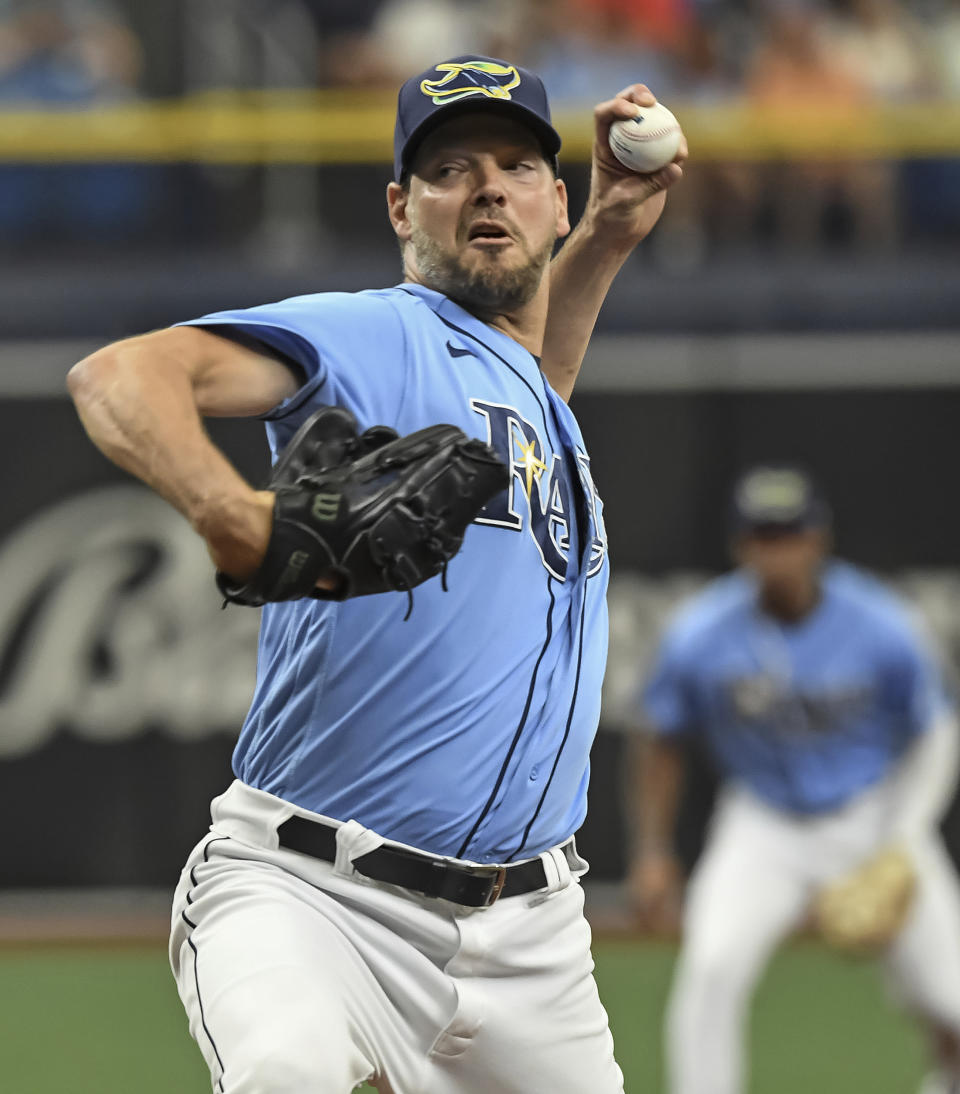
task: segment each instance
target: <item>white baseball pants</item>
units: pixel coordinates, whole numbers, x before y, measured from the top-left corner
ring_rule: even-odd
[[[384,841],[353,821],[339,829],[335,865],[278,847],[276,827],[291,815],[314,816],[237,781],[212,805],[212,832],[196,847],[185,868],[174,901],[170,957],[191,1030],[207,1061],[216,1094],[346,1094],[367,1079],[383,1094],[623,1094],[623,1081],[593,977],[589,927],[582,914],[583,890],[562,854],[545,853],[553,883],[544,891],[504,899],[475,911],[356,875],[350,862]]]
[[[743,1046],[747,1013],[752,991],[775,947],[803,921],[816,888],[856,867],[883,844],[889,805],[889,784],[868,790],[840,812],[817,818],[797,818],[772,809],[743,788],[726,788],[718,804],[704,854],[692,876],[684,911],[683,942],[667,1012],[666,1049],[671,1094],[739,1094],[746,1089]],[[918,890],[908,922],[884,959],[892,985],[904,1005],[960,1034],[960,884],[939,838],[932,833],[919,845],[912,847],[918,872]]]

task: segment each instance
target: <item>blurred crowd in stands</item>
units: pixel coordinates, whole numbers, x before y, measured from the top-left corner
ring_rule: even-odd
[[[146,5],[138,0],[0,0],[0,109],[100,104],[216,88],[287,87],[390,88],[439,58],[469,51],[516,59],[542,74],[556,106],[591,105],[629,83],[642,79],[668,104],[716,104],[735,99],[764,105],[820,100],[833,106],[934,99],[960,104],[960,0],[168,0],[162,5]],[[904,219],[904,189],[923,189],[924,198],[907,218],[960,232],[960,180],[956,162],[904,165],[821,161],[762,169],[712,163],[680,192],[664,225],[695,264],[704,248],[704,224],[729,244],[766,234],[794,250],[836,237],[858,248],[888,250],[897,247]],[[151,214],[150,172],[128,166],[69,167],[67,183],[44,167],[5,164],[0,171],[0,226],[7,236],[47,228],[94,225],[98,233],[127,230]]]
[[[591,102],[609,96],[610,90],[642,78],[665,99],[714,102],[742,94],[769,103],[801,95],[849,101],[910,96],[960,95],[960,4],[948,0],[706,0],[374,0],[351,5],[305,0],[319,33],[321,79],[332,84],[383,82],[390,84],[471,40],[491,55],[518,57],[543,76],[555,102]]]
[[[143,46],[126,21],[120,7],[97,0],[0,0],[0,100],[6,105],[84,105],[134,96],[142,71]]]
[[[197,47],[196,34],[206,34],[207,64],[183,79],[258,85],[390,86],[439,58],[466,50],[517,59],[542,73],[555,102],[591,102],[640,77],[666,98],[712,102],[738,95],[776,103],[799,95],[848,102],[926,97],[960,97],[960,4],[955,0],[167,0],[164,17],[181,23],[181,48]],[[137,95],[150,42],[141,39],[151,26],[135,0],[0,0],[0,101],[81,104]],[[253,57],[258,50],[286,56],[290,63],[267,72]]]

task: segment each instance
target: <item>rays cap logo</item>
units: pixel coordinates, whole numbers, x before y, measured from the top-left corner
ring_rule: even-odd
[[[559,170],[557,155],[561,146],[560,136],[553,127],[546,91],[542,81],[533,73],[503,60],[475,55],[463,55],[440,63],[405,82],[399,91],[394,141],[394,177],[399,183],[407,176],[416,150],[428,134],[439,125],[460,114],[483,111],[492,111],[515,119],[529,128],[536,136],[555,175]]]
[[[831,522],[830,509],[810,475],[802,468],[790,465],[760,465],[749,470],[740,477],[733,490],[730,511],[731,531],[737,535],[761,533],[781,534],[812,528],[828,528]]]

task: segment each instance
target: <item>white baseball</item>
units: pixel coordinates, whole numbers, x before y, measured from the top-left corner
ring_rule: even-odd
[[[649,173],[660,169],[672,161],[679,149],[682,133],[679,123],[673,114],[660,103],[650,107],[640,107],[636,118],[615,121],[610,127],[609,142],[611,150],[620,163],[631,170],[641,173]]]

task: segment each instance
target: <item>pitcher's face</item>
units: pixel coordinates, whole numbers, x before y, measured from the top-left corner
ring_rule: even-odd
[[[565,185],[554,176],[535,137],[521,124],[510,119],[480,113],[463,115],[440,126],[425,139],[414,160],[408,190],[391,183],[391,218],[398,235],[405,243],[405,265],[412,278],[451,297],[471,310],[507,313],[529,302],[538,291],[550,261],[556,240],[569,232]]]

